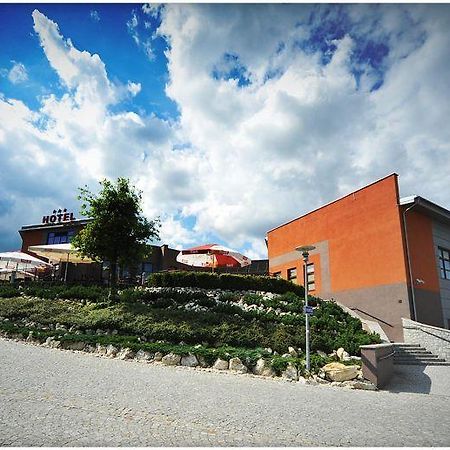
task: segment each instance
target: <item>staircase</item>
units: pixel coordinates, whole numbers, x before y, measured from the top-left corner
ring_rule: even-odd
[[[431,365],[450,366],[450,363],[434,354],[417,344],[393,343],[394,351],[394,364],[399,365]]]

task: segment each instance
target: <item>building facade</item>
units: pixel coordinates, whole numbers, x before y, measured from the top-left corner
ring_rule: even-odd
[[[399,200],[398,175],[393,174],[313,211],[271,230],[267,234],[269,272],[303,285],[305,278],[301,255],[295,249],[302,245],[312,245],[317,248],[310,253],[310,262],[307,268],[307,282],[311,294],[324,298],[332,298],[344,304],[366,319],[377,321],[392,341],[403,340],[401,317],[411,318],[420,322],[440,327],[450,328],[450,211],[417,196]]]

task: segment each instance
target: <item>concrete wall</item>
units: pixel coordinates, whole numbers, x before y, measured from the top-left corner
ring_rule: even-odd
[[[403,325],[404,343],[419,344],[446,361],[450,361],[450,330],[439,328],[416,322],[412,320],[403,318],[402,321]]]
[[[379,388],[388,385],[393,375],[394,371],[393,367],[394,351],[392,344],[376,344],[374,345],[369,345],[361,346],[362,371],[364,378],[369,380]]]
[[[433,229],[432,227],[434,245],[436,270],[439,277],[440,300],[442,309],[443,321],[443,327],[449,329],[450,327],[450,280],[443,279],[440,277],[438,253],[438,247],[450,250],[450,226],[433,220]]]

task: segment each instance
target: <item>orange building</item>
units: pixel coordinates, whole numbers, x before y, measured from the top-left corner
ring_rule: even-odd
[[[392,341],[403,340],[401,317],[411,318],[420,322],[450,329],[450,211],[418,196],[399,199],[398,174],[393,174],[267,232],[267,240],[270,272],[300,284],[304,284],[304,268],[300,253],[294,249],[302,245],[312,245],[317,248],[310,253],[307,282],[311,294],[324,298],[332,298],[351,308],[363,318],[377,321]]]

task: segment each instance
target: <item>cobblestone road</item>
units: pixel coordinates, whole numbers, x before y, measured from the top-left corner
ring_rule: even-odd
[[[450,392],[443,390],[427,395],[420,393],[355,391],[319,386],[306,386],[289,382],[250,376],[106,359],[87,354],[46,348],[0,339],[0,445],[5,446],[444,446],[450,445]]]

